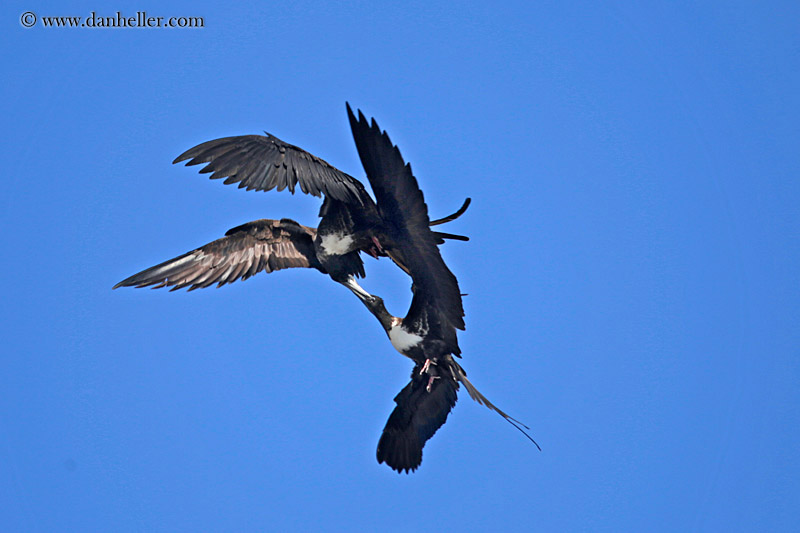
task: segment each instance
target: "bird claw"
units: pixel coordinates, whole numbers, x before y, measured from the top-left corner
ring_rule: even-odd
[[[434,360],[430,359],[426,359],[426,360],[422,368],[419,373],[419,375],[421,375],[428,372],[431,365],[437,365],[437,364]]]
[[[432,387],[433,383],[436,379],[440,379],[440,376],[430,376],[426,387],[426,391],[430,394]]]

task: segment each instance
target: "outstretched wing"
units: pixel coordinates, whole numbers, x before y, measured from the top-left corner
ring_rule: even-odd
[[[247,223],[229,230],[224,237],[180,256],[140,272],[122,281],[113,287],[131,286],[139,288],[150,286],[157,288],[168,286],[175,290],[187,287],[191,290],[207,287],[216,283],[218,287],[240,279],[244,280],[262,271],[268,272],[288,268],[321,268],[314,251],[313,240],[316,234],[316,229],[303,226],[290,219],[274,220],[264,219]]]
[[[446,421],[448,415],[456,403],[459,385],[447,372],[430,382],[430,392],[427,386],[432,375],[427,373],[419,375],[423,365],[417,364],[412,372],[410,383],[395,397],[396,406],[389,418],[380,439],[377,450],[378,463],[385,463],[398,473],[416,470],[422,460],[422,450],[425,444]]]
[[[442,260],[437,244],[437,236],[431,231],[427,205],[409,164],[405,163],[398,148],[394,146],[386,133],[381,131],[374,119],[370,125],[361,111],[357,121],[348,103],[347,111],[352,131],[360,158],[376,198],[379,211],[395,248],[387,252],[398,254],[397,263],[406,266],[413,280],[416,294],[424,294],[428,304],[435,307],[455,328],[464,329],[464,311],[457,279]]]
[[[224,184],[238,183],[240,189],[268,191],[274,189],[280,191],[288,188],[293,194],[298,183],[302,192],[316,196],[325,195],[347,203],[363,204],[369,196],[359,181],[321,159],[266,132],[265,135],[249,135],[220,138],[200,144],[186,151],[174,160],[173,164],[188,160],[187,166],[207,163],[199,173],[211,173],[210,179],[226,178]]]

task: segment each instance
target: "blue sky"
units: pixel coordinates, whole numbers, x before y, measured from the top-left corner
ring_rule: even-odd
[[[0,526],[5,531],[335,531],[431,529],[469,531],[790,531],[800,522],[799,260],[800,198],[800,8],[796,2],[513,3],[439,2],[266,3],[258,7],[116,3],[97,15],[203,16],[203,29],[59,29],[42,27],[41,16],[86,16],[101,6],[79,1],[70,6],[13,2],[3,5],[1,97],[5,191],[2,197],[3,301],[0,415]],[[442,253],[464,290],[467,329],[460,337],[464,366],[477,387],[499,406],[530,425],[542,453],[498,417],[463,395],[446,424],[426,446],[421,470],[400,476],[375,461],[375,444],[412,365],[390,347],[380,326],[348,291],[313,271],[284,271],[213,290],[176,293],[110,288],[122,278],[217,238],[234,225],[261,218],[289,217],[314,226],[320,200],[296,194],[244,192],[170,163],[183,150],[212,138],[268,131],[363,179],[345,115],[345,100],[377,119],[412,164],[434,218],[454,211],[468,195],[474,205],[448,229],[471,236],[470,243],[448,242]],[[410,299],[409,280],[390,263],[367,258],[366,289],[384,297],[391,313],[404,315]],[[19,24],[26,10],[40,17],[33,29]]]

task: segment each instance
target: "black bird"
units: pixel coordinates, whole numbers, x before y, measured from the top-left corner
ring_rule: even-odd
[[[374,201],[359,181],[319,158],[270,134],[221,138],[203,143],[181,154],[173,163],[189,160],[186,165],[208,164],[199,172],[211,174],[212,179],[226,178],[224,184],[239,183],[239,187],[254,190],[289,189],[293,194],[297,184],[303,192],[317,196],[325,196],[319,215],[321,220],[318,228],[303,226],[289,219],[254,221],[229,230],[225,237],[127,278],[115,286],[156,287],[171,286],[173,290],[186,287],[190,290],[247,278],[263,270],[267,272],[290,267],[316,268],[347,287],[362,299],[372,296],[357,284],[355,277],[365,277],[361,251],[376,257],[389,255],[404,271],[409,270],[394,252],[394,244],[385,238],[385,224]],[[468,197],[461,208],[450,216],[431,222],[435,226],[456,219],[464,213],[471,201]],[[437,244],[449,239],[467,241],[468,237],[435,231]]]
[[[425,444],[446,421],[449,414],[456,403],[459,384],[463,384],[472,399],[498,413],[522,433],[541,450],[538,444],[526,431],[529,427],[510,416],[487,399],[467,378],[466,373],[453,356],[460,356],[455,329],[428,301],[428,296],[416,289],[409,311],[404,318],[392,316],[386,309],[382,298],[378,296],[362,300],[384,328],[394,349],[414,361],[410,382],[394,398],[396,405],[385,426],[378,444],[377,459],[379,463],[385,463],[398,472],[416,471],[422,460],[422,450]]]
[[[415,362],[410,382],[395,398],[396,406],[388,420],[378,444],[377,459],[399,472],[414,471],[421,463],[423,446],[445,422],[456,401],[460,383],[474,400],[497,412],[539,447],[523,428],[528,428],[495,406],[473,386],[453,356],[460,356],[456,328],[464,330],[462,296],[456,278],[445,264],[438,249],[436,236],[430,229],[427,205],[409,164],[405,164],[399,150],[373,119],[370,125],[360,111],[358,121],[348,107],[348,115],[359,155],[377,200],[378,209],[384,219],[389,221],[386,238],[394,243],[396,252],[407,266],[413,281],[411,306],[405,318],[394,317],[386,310],[383,300],[377,296],[361,300],[380,322],[395,349]]]

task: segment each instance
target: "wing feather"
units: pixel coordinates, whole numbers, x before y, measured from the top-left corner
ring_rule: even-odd
[[[455,328],[464,329],[464,313],[460,290],[456,278],[444,262],[438,248],[436,235],[431,231],[427,205],[409,164],[405,163],[398,148],[393,145],[387,133],[381,131],[373,118],[371,125],[360,111],[358,121],[347,104],[347,112],[359,155],[376,198],[379,211],[387,226],[391,239],[396,246],[391,253],[398,254],[395,261],[406,266],[413,280],[415,288],[415,299],[425,299],[419,303],[437,309]]]
[[[362,204],[368,195],[359,181],[321,159],[268,133],[264,135],[250,135],[227,137],[204,142],[186,151],[176,158],[173,163],[187,161],[186,166],[205,164],[200,173],[209,173],[211,179],[224,179],[225,184],[238,183],[240,188],[268,191],[274,189],[281,191],[287,188],[293,193],[297,184],[304,193],[316,196],[325,195],[347,203]]]
[[[315,255],[313,241],[317,231],[288,219],[276,220],[264,219],[245,224],[229,230],[224,237],[187,253],[140,272],[118,283],[114,288],[125,286],[158,288],[166,286],[176,290],[188,287],[190,291],[215,284],[219,287],[240,279],[244,280],[262,271],[268,272],[288,268],[311,268],[322,269]]]
[[[416,470],[422,460],[422,450],[425,444],[446,421],[449,413],[455,405],[457,400],[458,382],[444,374],[432,382],[430,391],[427,390],[429,374],[420,375],[421,365],[417,364],[412,372],[411,380],[395,398],[396,405],[387,422],[378,444],[377,457],[379,463],[385,463],[399,473],[403,471],[407,472]]]

